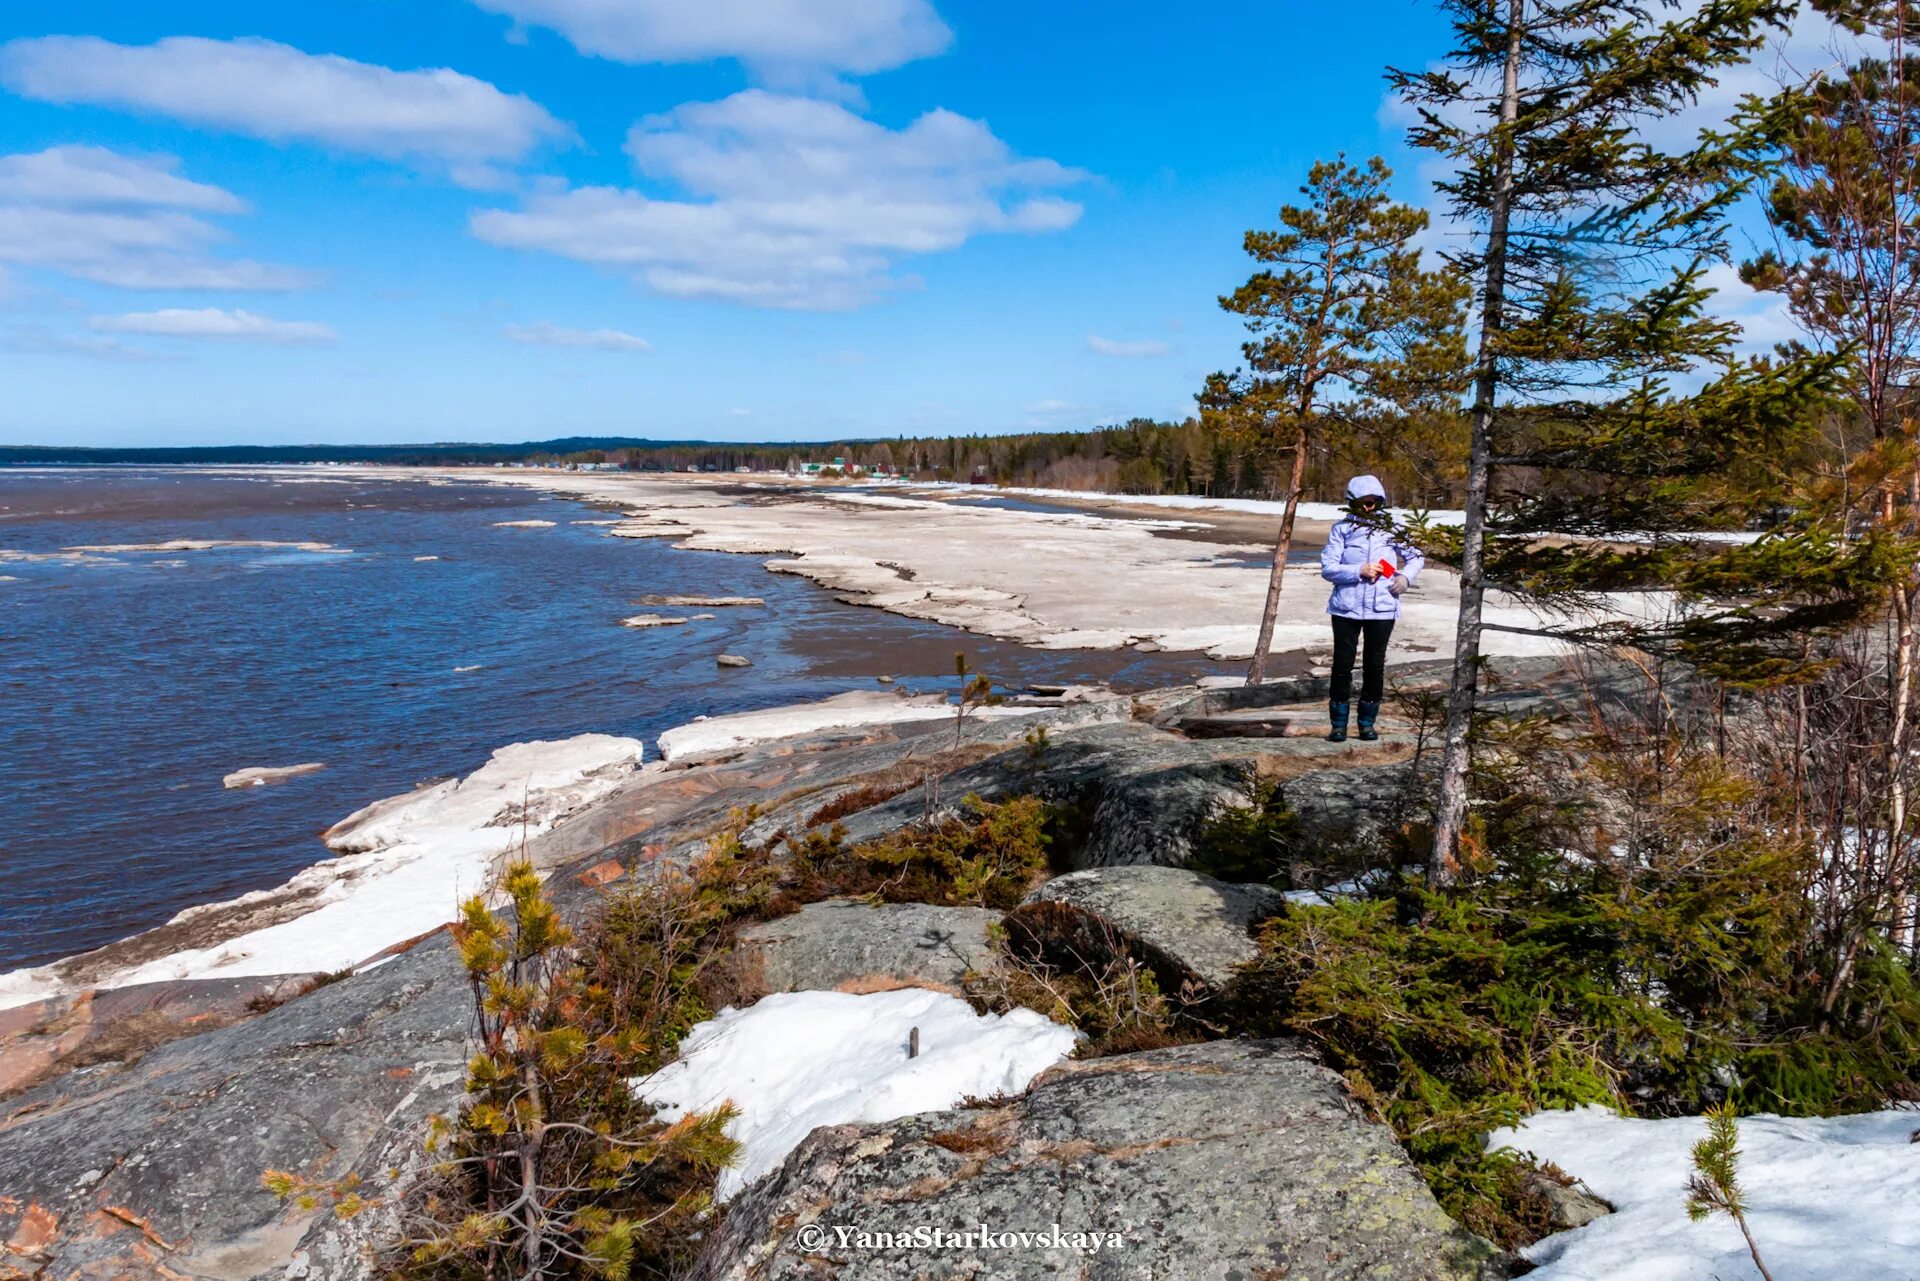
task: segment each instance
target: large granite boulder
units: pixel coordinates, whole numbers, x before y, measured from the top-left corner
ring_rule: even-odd
[[[1088,1281],[1250,1281],[1267,1276],[1295,1281],[1477,1281],[1506,1275],[1498,1252],[1448,1219],[1384,1126],[1366,1120],[1337,1077],[1296,1041],[1238,1041],[1189,1046],[1060,1065],[1015,1100],[889,1122],[818,1128],[777,1171],[740,1193],[695,1271],[698,1281],[907,1281],[936,1275],[1005,1281],[1073,1276]],[[1055,1233],[1057,1243],[936,1244],[924,1233]]]
[[[941,780],[940,795],[950,805],[971,793],[993,800],[1021,794],[1036,794],[1080,817],[1078,839],[1059,848],[1058,854],[1068,867],[1144,865],[1180,866],[1190,859],[1207,820],[1229,808],[1247,805],[1257,764],[1270,745],[1251,741],[1196,742],[1140,722],[1110,722],[1052,730],[1047,746],[1035,754],[1018,748],[952,771]],[[919,819],[926,803],[919,788],[843,819],[849,838],[856,841],[890,832]]]
[[[1202,999],[1219,993],[1230,984],[1237,969],[1257,956],[1252,931],[1260,922],[1283,911],[1283,895],[1267,886],[1230,884],[1188,869],[1135,866],[1087,869],[1059,876],[1038,887],[1007,919],[1008,944],[1017,952],[1057,961],[1070,958],[1098,965],[1126,951],[1153,969],[1164,991]]]
[[[1001,913],[989,909],[906,903],[876,905],[849,899],[833,899],[806,905],[798,913],[745,928],[738,937],[736,961],[743,982],[764,992],[815,990],[873,991],[902,986],[920,986],[958,993],[966,973],[992,967],[995,955],[988,931],[1000,921]]]

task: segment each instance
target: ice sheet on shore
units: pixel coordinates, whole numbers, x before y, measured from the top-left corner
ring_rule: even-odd
[[[151,959],[140,959],[140,937],[46,967],[0,975],[0,1009],[84,987],[115,987],[162,980],[332,971],[357,964],[389,946],[425,933],[454,918],[461,898],[489,888],[497,859],[622,784],[640,764],[644,746],[636,739],[587,733],[564,740],[527,742],[498,749],[486,764],[463,779],[450,779],[375,802],[334,825],[323,839],[340,855],[303,870],[283,886],[184,911],[160,929],[192,939],[196,921],[206,921],[210,938]],[[249,928],[249,920],[271,922]]]
[[[880,691],[854,691],[811,703],[703,718],[663,732],[656,742],[663,761],[678,762],[705,759],[757,744],[830,730],[927,720],[952,720],[956,709],[943,695],[902,696]],[[968,713],[972,717],[1028,714],[1042,709],[1037,707],[1001,706],[980,708]]]
[[[1844,1117],[1805,1119],[1758,1116],[1741,1119],[1739,1173],[1752,1233],[1773,1275],[1798,1281],[1839,1281],[1920,1276],[1920,1213],[1920,1146],[1911,1138],[1920,1127],[1920,1110],[1901,1109]],[[1693,1223],[1684,1209],[1691,1147],[1706,1133],[1699,1117],[1646,1120],[1622,1118],[1602,1108],[1536,1114],[1518,1127],[1495,1132],[1490,1142],[1551,1161],[1617,1207],[1615,1212],[1581,1228],[1548,1236],[1523,1252],[1541,1267],[1530,1275],[1538,1281],[1706,1281],[1757,1276],[1738,1226],[1723,1216]]]
[[[1026,1008],[982,1016],[956,997],[915,988],[864,995],[815,991],[770,995],[746,1010],[730,1008],[691,1029],[682,1043],[680,1058],[633,1085],[669,1121],[731,1101],[739,1113],[727,1133],[742,1144],[741,1161],[718,1177],[715,1198],[725,1200],[779,1164],[815,1127],[887,1120],[952,1107],[968,1097],[988,1098],[1022,1091],[1038,1074],[1071,1054],[1078,1034]],[[919,1030],[919,1056],[909,1058],[909,1036]]]

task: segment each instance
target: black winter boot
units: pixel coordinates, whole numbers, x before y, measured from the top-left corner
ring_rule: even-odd
[[[1379,736],[1375,728],[1380,703],[1361,701],[1358,707],[1358,737],[1365,741],[1376,741]]]
[[[1326,741],[1338,743],[1346,741],[1349,712],[1349,704],[1345,702],[1330,702],[1329,707],[1331,726],[1331,731],[1326,737]]]

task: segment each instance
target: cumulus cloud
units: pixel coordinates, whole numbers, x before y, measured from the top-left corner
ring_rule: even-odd
[[[982,122],[942,110],[929,111],[901,130],[888,129],[834,103],[752,89],[716,102],[694,103],[640,122],[629,135],[628,150],[640,174],[683,191],[690,199],[659,198],[635,189],[598,186],[535,194],[519,210],[486,210],[473,215],[471,228],[480,239],[502,246],[547,252],[630,273],[656,293],[765,307],[822,310],[849,310],[912,281],[891,273],[896,256],[950,251],[977,234],[1058,231],[1077,222],[1082,207],[1051,192],[1087,177],[1052,160],[1020,158]]]
[[[1086,338],[1086,345],[1090,351],[1105,356],[1128,359],[1142,359],[1162,357],[1170,354],[1171,348],[1166,342],[1155,340],[1116,340],[1090,334]]]
[[[280,344],[329,342],[338,337],[334,329],[315,322],[277,320],[241,309],[225,310],[217,308],[173,309],[92,317],[91,327],[97,331],[178,338],[209,339],[245,339]]]
[[[531,325],[508,324],[503,331],[510,340],[529,345],[595,349],[629,353],[646,353],[652,350],[651,344],[643,338],[623,331],[607,328],[588,330],[557,326],[545,320]]]
[[[216,186],[191,181],[178,175],[173,159],[135,159],[101,147],[75,145],[51,148],[41,152],[0,157],[0,187],[11,201],[66,204],[162,206],[213,213],[242,213],[248,208],[238,197]]]
[[[158,114],[277,142],[302,141],[388,159],[428,162],[483,185],[494,163],[516,160],[546,140],[568,137],[570,131],[534,101],[450,69],[398,71],[333,55],[315,55],[269,40],[171,37],[146,46],[121,45],[93,37],[55,36],[16,40],[0,48],[0,84],[25,97],[56,103],[81,103]]]
[[[0,157],[0,262],[57,270],[76,277],[125,288],[243,290],[295,288],[311,281],[306,273],[282,266],[212,256],[207,250],[224,232],[203,215],[244,212],[245,202],[223,189],[181,177],[172,158],[130,156],[94,146],[70,146]]]
[[[509,0],[475,0],[481,7],[521,23],[555,29],[582,52],[629,63],[678,63],[737,58],[768,78],[784,80],[822,72],[863,74],[887,69],[945,50],[953,35],[925,0]]]

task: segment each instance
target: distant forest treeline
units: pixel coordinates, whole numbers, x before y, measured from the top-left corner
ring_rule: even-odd
[[[1087,431],[987,436],[911,437],[792,443],[665,442],[626,438],[575,438],[514,444],[439,443],[384,446],[275,446],[97,449],[0,446],[0,465],[147,464],[381,463],[400,465],[514,464],[596,465],[643,471],[781,471],[807,463],[831,464],[837,459],[872,470],[887,469],[907,477],[1102,492],[1272,498],[1283,492],[1286,458],[1263,454],[1239,437],[1222,432],[1198,418],[1176,423],[1136,418],[1126,423]],[[1419,474],[1403,452],[1352,446],[1349,453],[1315,452],[1307,470],[1304,497],[1335,500],[1354,471],[1376,472],[1399,501],[1444,505],[1454,498],[1451,484]]]

